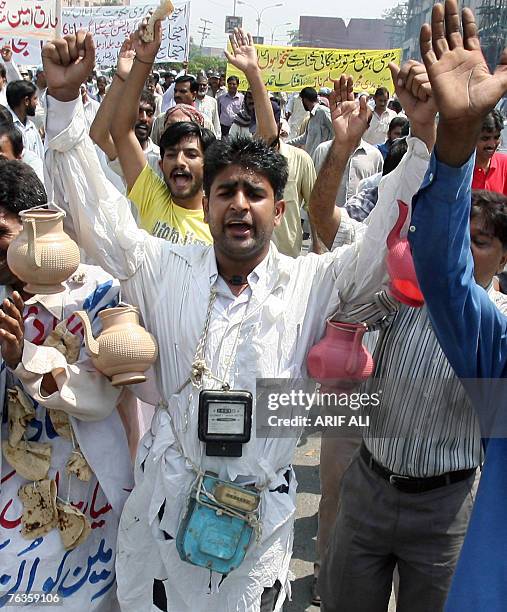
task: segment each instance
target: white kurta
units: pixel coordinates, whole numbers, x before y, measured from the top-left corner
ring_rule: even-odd
[[[93,259],[121,280],[123,297],[140,308],[146,327],[158,338],[159,356],[155,369],[158,388],[169,408],[159,408],[148,433],[141,442],[137,457],[136,486],[125,506],[120,526],[117,566],[119,596],[122,610],[140,612],[150,610],[153,578],[165,579],[169,610],[180,612],[257,612],[263,590],[279,579],[283,587],[276,608],[281,609],[287,584],[295,506],[295,480],[292,476],[289,494],[271,491],[285,482],[284,474],[292,462],[297,439],[258,439],[255,434],[255,408],[251,442],[244,445],[242,458],[205,457],[197,435],[197,392],[190,384],[177,393],[190,374],[191,365],[203,327],[212,286],[221,291],[212,313],[206,355],[211,370],[220,377],[226,376],[232,388],[250,390],[255,398],[256,378],[305,378],[307,352],[323,335],[326,318],[350,302],[367,302],[387,280],[383,262],[386,250],[386,236],[398,217],[397,196],[409,201],[422,180],[429,156],[423,144],[413,139],[408,157],[409,165],[403,163],[389,176],[369,223],[358,230],[355,243],[321,256],[310,255],[294,259],[280,255],[273,245],[265,259],[248,277],[250,294],[236,298],[219,286],[214,247],[173,245],[136,228],[126,199],[105,181],[86,131],[79,105],[49,100],[47,169],[55,184],[57,202],[69,209],[80,244]],[[262,540],[250,546],[243,564],[229,575],[217,589],[221,576],[214,575],[210,583],[210,571],[181,562],[173,539],[165,539],[164,532],[175,539],[195,474],[180,451],[171,426],[171,417],[186,458],[228,480],[249,480],[269,487],[262,492]],[[164,503],[163,521],[157,515]]]
[[[23,506],[17,495],[19,487],[28,484],[0,454],[0,469],[2,480],[0,496],[0,608],[12,609],[8,604],[10,593],[32,592],[57,593],[63,601],[61,609],[71,612],[111,612],[118,608],[115,591],[115,552],[119,517],[132,483],[132,470],[125,431],[116,408],[119,393],[102,374],[98,373],[89,360],[83,344],[78,361],[70,366],[63,355],[54,348],[40,346],[58,323],[65,320],[70,332],[83,336],[82,323],[72,314],[78,309],[86,310],[96,333],[100,332],[99,310],[118,303],[119,284],[99,268],[81,265],[74,279],[66,282],[66,291],[55,295],[35,296],[25,303],[25,346],[21,364],[11,373],[2,361],[0,372],[0,402],[2,406],[2,442],[8,438],[7,407],[4,403],[6,388],[22,385],[26,393],[34,401],[35,416],[26,429],[26,439],[35,442],[50,443],[52,448],[51,462],[48,477],[57,480],[59,497],[66,500],[68,492],[70,502],[80,508],[91,524],[91,533],[87,540],[72,551],[65,551],[57,528],[34,540],[26,540],[20,535]],[[72,451],[72,443],[55,432],[47,412],[48,408],[63,410],[68,414],[78,443],[94,474],[88,483],[72,477],[69,490],[65,465]],[[53,371],[59,390],[49,396],[41,396],[42,374]],[[37,604],[22,608],[29,610],[40,609]]]

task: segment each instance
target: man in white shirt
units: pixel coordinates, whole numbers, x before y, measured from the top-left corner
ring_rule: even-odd
[[[154,579],[167,581],[168,609],[183,612],[195,610],[253,612],[261,608],[280,610],[286,594],[295,508],[295,483],[290,466],[300,431],[291,438],[258,438],[253,431],[250,442],[243,444],[241,458],[208,456],[197,436],[199,390],[218,388],[214,376],[226,381],[231,389],[256,390],[256,378],[294,378],[306,376],[306,354],[323,334],[327,317],[341,305],[370,301],[379,284],[388,281],[384,264],[386,237],[398,216],[396,200],[410,197],[409,173],[390,181],[365,230],[355,244],[318,257],[289,258],[280,255],[270,240],[273,229],[279,225],[286,205],[281,198],[288,170],[284,158],[259,141],[218,141],[210,148],[204,178],[204,211],[214,239],[214,246],[175,245],[151,236],[137,228],[124,198],[104,179],[91,142],[84,131],[78,88],[95,59],[92,35],[80,31],[76,36],[45,45],[44,60],[49,85],[48,106],[48,174],[54,179],[55,199],[67,207],[82,246],[89,255],[121,280],[124,298],[139,306],[145,325],[157,337],[161,356],[155,367],[156,382],[163,399],[137,457],[137,483],[123,513],[117,564],[120,603],[124,612],[152,610],[151,595]],[[194,470],[216,472],[224,481],[255,485],[262,498],[260,537],[246,549],[246,558],[227,576],[181,561],[175,541],[196,476]],[[349,146],[357,140],[352,120],[346,140]],[[146,56],[152,47],[136,38],[135,43]],[[212,555],[213,545],[208,540],[206,550]]]
[[[386,140],[391,120],[397,116],[396,112],[388,108],[389,96],[389,91],[384,87],[377,89],[374,98],[375,105],[370,125],[363,138],[368,143],[373,145],[383,144]]]
[[[23,80],[19,80],[10,82],[7,87],[7,101],[13,117],[13,121],[16,127],[21,131],[25,148],[36,154],[42,159],[44,158],[44,150],[42,140],[36,127],[29,117],[34,117],[36,110],[38,99],[36,87],[33,83]]]
[[[218,112],[218,108],[216,99],[207,94],[209,90],[207,77],[203,75],[199,75],[197,78],[198,90],[194,105],[196,109],[209,119],[213,126],[213,130],[217,138],[221,138],[221,127]]]
[[[82,84],[80,88],[81,96],[84,109],[84,115],[87,127],[88,133],[91,126],[100,107],[100,103],[95,100],[90,96],[88,92],[85,84]]]
[[[336,206],[344,206],[348,199],[356,194],[360,181],[381,172],[383,167],[383,160],[382,155],[378,149],[364,141],[364,138],[361,138],[347,164],[338,192],[336,202]],[[331,140],[319,145],[312,156],[317,174],[319,172],[331,148],[333,141]]]

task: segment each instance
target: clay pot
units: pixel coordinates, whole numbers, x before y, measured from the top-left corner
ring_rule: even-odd
[[[144,374],[155,361],[158,354],[158,348],[155,338],[140,325],[138,309],[131,306],[121,306],[100,311],[99,315],[103,328],[102,333],[95,339],[93,335],[88,315],[85,311],[79,311],[75,313],[83,322],[86,344],[96,368],[110,378],[114,386],[121,386],[145,382],[146,378]]]
[[[401,239],[400,233],[408,214],[408,206],[398,199],[399,217],[395,225],[391,231],[387,239],[388,252],[386,262],[388,273],[390,277],[390,283],[389,290],[392,296],[400,302],[412,307],[421,307],[424,303],[424,298],[418,284],[417,278],[409,244],[407,238]]]
[[[374,368],[374,364],[372,356],[362,344],[362,339],[368,327],[364,324],[351,324],[332,321],[328,321],[324,338],[310,350],[307,359],[307,368],[311,377],[326,386],[346,390],[356,387],[372,375]]]
[[[63,230],[64,211],[33,208],[19,213],[24,228],[10,245],[7,252],[7,260],[9,268],[18,278],[27,283],[25,289],[28,293],[37,294],[53,294],[61,292],[65,289],[61,283],[69,278],[78,268],[80,261],[80,255],[78,246]]]

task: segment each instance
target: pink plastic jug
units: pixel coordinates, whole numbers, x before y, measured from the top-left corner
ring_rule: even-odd
[[[424,303],[424,298],[418,284],[414,265],[409,244],[407,238],[401,239],[400,234],[401,230],[407,218],[408,212],[408,206],[398,199],[399,215],[398,220],[388,236],[387,241],[388,252],[386,261],[388,273],[390,277],[390,292],[392,296],[400,302],[412,307],[421,307]]]
[[[343,390],[352,389],[372,375],[374,368],[374,362],[372,356],[362,344],[362,339],[368,327],[364,324],[351,324],[332,321],[328,321],[324,338],[310,350],[307,359],[307,368],[311,377],[327,387],[339,388]]]

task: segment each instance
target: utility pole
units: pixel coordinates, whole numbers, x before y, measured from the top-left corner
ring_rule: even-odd
[[[204,19],[205,18],[200,18],[200,19],[203,23],[203,25],[199,26],[199,28],[198,33],[201,34],[200,50],[202,53],[202,51],[204,44],[205,39],[209,36],[210,32],[210,29],[207,24],[211,24],[214,23],[210,20]]]

